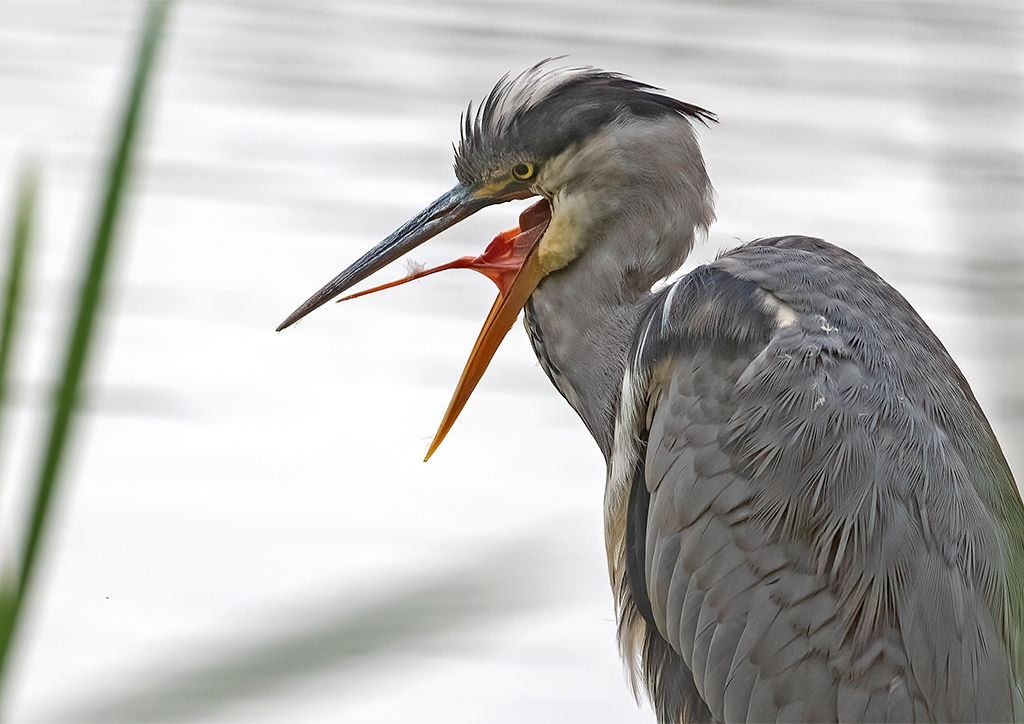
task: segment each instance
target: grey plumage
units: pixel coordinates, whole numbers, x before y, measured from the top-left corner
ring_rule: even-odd
[[[647,437],[643,478],[651,506],[646,529],[632,545],[645,547],[644,578],[628,580],[632,592],[645,587],[652,604],[652,623],[685,658],[714,719],[729,721],[1003,721],[1024,717],[1019,680],[1021,603],[1019,585],[1023,519],[1011,473],[966,382],[937,339],[904,299],[851,255],[819,240],[789,236],[747,244],[679,281],[671,308],[663,304],[667,291],[655,296],[641,325],[661,330],[632,351],[656,408],[650,424],[637,432]],[[793,315],[768,314],[767,294]]]
[[[618,75],[592,69],[552,69],[541,63],[520,76],[500,81],[477,112],[467,111],[455,168],[460,184],[350,267],[288,318],[286,326],[414,246],[486,204],[539,195],[549,206],[521,221],[522,235],[538,239],[521,262],[532,286],[524,292],[526,327],[543,369],[590,429],[608,464],[605,503],[606,542],[622,652],[637,687],[646,691],[661,721],[1004,721],[1024,719],[1022,623],[1024,619],[1024,506],[992,431],[962,374],[928,327],[901,296],[850,253],[817,239],[795,236],[756,241],[737,248],[652,294],[651,286],[676,270],[713,219],[712,191],[691,123],[713,121],[714,115]]]

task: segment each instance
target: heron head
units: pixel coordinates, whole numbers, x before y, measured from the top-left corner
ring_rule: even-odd
[[[488,205],[540,196],[540,200],[521,214],[517,228],[499,235],[481,256],[469,257],[411,276],[404,281],[448,268],[473,268],[491,277],[500,292],[486,320],[427,457],[433,453],[457,417],[504,336],[537,286],[606,238],[610,218],[651,213],[662,218],[664,228],[653,237],[673,236],[675,224],[686,230],[677,244],[633,244],[629,251],[636,259],[617,262],[632,267],[649,267],[652,281],[674,270],[688,253],[694,230],[711,222],[710,187],[689,121],[715,121],[712,113],[662,94],[658,89],[617,74],[592,68],[553,68],[546,60],[515,77],[504,76],[475,111],[471,103],[465,114],[454,166],[459,183],[353,263],[299,307],[277,329],[281,331],[414,248]],[[667,213],[665,198],[687,207],[682,215]]]

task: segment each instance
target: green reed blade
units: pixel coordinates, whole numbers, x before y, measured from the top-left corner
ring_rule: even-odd
[[[30,241],[39,181],[37,165],[31,162],[24,165],[19,178],[14,220],[10,241],[6,283],[4,289],[4,304],[0,332],[0,422],[2,422],[5,405],[10,386],[8,373],[15,337],[22,311],[24,270]]]
[[[75,318],[69,333],[62,375],[51,403],[49,431],[42,453],[29,514],[29,525],[16,572],[5,571],[0,578],[0,685],[8,662],[13,637],[35,569],[55,490],[59,481],[70,431],[80,394],[80,388],[99,307],[103,294],[116,227],[130,171],[145,94],[154,64],[157,49],[169,6],[168,0],[156,0],[148,5],[138,55],[125,109],[121,117],[116,146],[110,157],[96,227],[86,268],[83,273]]]

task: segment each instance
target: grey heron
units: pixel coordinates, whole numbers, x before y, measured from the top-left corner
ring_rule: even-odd
[[[1024,505],[994,434],[964,377],[941,343],[907,301],[852,254],[815,237],[791,236],[748,242],[653,292],[654,285],[677,270],[714,219],[712,190],[694,128],[716,120],[712,113],[619,74],[588,68],[555,68],[546,62],[498,83],[479,107],[466,112],[454,163],[458,184],[342,272],[285,320],[283,329],[431,237],[490,204],[540,197],[520,218],[519,227],[496,238],[483,256],[452,263],[487,273],[500,288],[430,452],[437,447],[520,310],[540,365],[591,432],[608,465],[604,497],[606,546],[621,653],[637,687],[645,690],[660,721],[999,721],[1024,719]]]

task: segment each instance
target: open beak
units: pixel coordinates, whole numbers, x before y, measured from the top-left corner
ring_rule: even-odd
[[[486,206],[515,197],[496,199],[483,196],[466,186],[459,185],[440,197],[348,267],[287,317],[276,330],[281,331],[351,287],[444,230],[463,220]]]
[[[425,458],[429,459],[450,429],[521,310],[545,274],[537,258],[536,249],[550,221],[550,205],[545,198],[521,213],[519,227],[498,235],[481,256],[462,258],[441,266],[411,274],[405,279],[345,297],[339,301],[365,295],[447,269],[470,268],[486,275],[497,285],[499,293],[481,330],[444,416]],[[481,196],[459,185],[437,200],[342,272],[291,314],[277,329],[282,330],[422,243],[487,205],[525,196],[520,194],[499,198]]]

